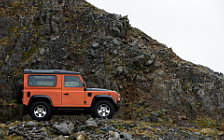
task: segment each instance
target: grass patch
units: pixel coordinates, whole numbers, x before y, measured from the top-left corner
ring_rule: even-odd
[[[205,118],[207,119],[201,119],[195,120],[194,119],[193,124],[198,127],[201,127],[206,128],[204,127],[209,128],[217,128],[219,126],[219,122],[216,120],[209,118]]]
[[[8,101],[3,99],[0,99],[0,106],[14,106],[14,107],[18,106],[18,105],[15,100]]]
[[[165,132],[159,129],[157,129],[161,126],[168,126],[173,127],[174,125],[175,124],[161,123],[152,123],[141,121],[123,120],[112,120],[111,123],[114,124],[115,128],[121,131],[132,134],[133,135],[144,135],[150,138],[154,138],[154,139],[158,138],[157,134],[162,134]],[[127,130],[126,126],[130,127]]]
[[[5,136],[4,138],[7,140],[23,140],[23,137],[21,136],[9,135],[11,136]]]
[[[9,45],[10,39],[7,37],[2,37],[4,38],[0,38],[0,45],[5,46]]]

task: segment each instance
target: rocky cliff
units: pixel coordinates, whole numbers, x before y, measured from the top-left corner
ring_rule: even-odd
[[[167,115],[176,118],[183,116],[186,118],[208,117],[221,118],[224,113],[224,78],[222,74],[214,72],[209,68],[197,65],[183,60],[174,53],[171,49],[148,36],[138,29],[131,27],[127,17],[108,13],[95,7],[83,0],[1,0],[0,7],[0,97],[5,100],[9,100],[14,99],[17,89],[23,82],[23,69],[27,68],[32,69],[63,69],[76,71],[80,71],[86,80],[89,87],[98,87],[116,90],[120,92],[124,101],[123,106],[118,116],[125,119],[134,119],[150,121],[153,112],[158,115]]]

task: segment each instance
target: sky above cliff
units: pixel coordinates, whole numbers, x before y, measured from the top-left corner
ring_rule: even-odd
[[[112,13],[120,14],[123,16],[128,15],[131,25],[140,29],[150,36],[162,43],[166,44],[167,46],[172,48],[174,52],[182,58],[186,60],[190,61],[196,64],[200,64],[209,67],[215,71],[224,73],[224,4],[224,0],[170,0],[168,1],[162,0],[97,0],[86,0],[101,9],[105,10]]]

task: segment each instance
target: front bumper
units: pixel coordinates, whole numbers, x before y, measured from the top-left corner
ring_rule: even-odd
[[[121,100],[120,102],[119,100],[115,107],[115,111],[118,111],[122,104]]]

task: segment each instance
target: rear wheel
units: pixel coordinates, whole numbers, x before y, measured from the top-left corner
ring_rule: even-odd
[[[51,106],[47,103],[43,101],[35,101],[37,102],[32,103],[30,107],[30,116],[33,117],[31,118],[39,121],[43,121],[48,120],[50,119],[52,115],[52,111]]]
[[[109,101],[105,100],[100,100],[102,101],[98,101],[93,105],[92,110],[92,116],[98,118],[112,118],[114,114],[114,108],[113,104]]]

